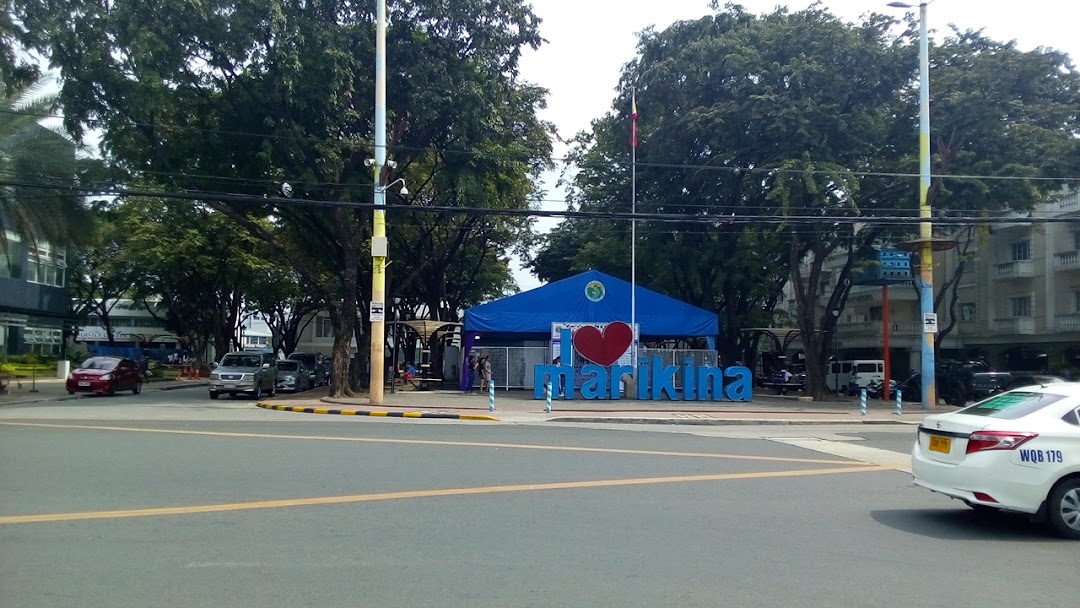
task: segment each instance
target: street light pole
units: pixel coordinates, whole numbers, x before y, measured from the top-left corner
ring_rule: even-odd
[[[921,374],[922,408],[927,409],[936,405],[935,332],[928,332],[926,318],[934,313],[932,212],[927,200],[931,177],[930,168],[929,80],[927,14],[927,2],[918,3],[920,13],[919,44],[920,99],[919,118],[920,186],[919,190],[920,232],[919,242],[920,256],[920,305],[923,321]],[[911,4],[900,2],[890,2],[888,6],[903,8],[915,8]]]
[[[373,166],[374,194],[374,205],[373,234],[371,246],[373,262],[371,300],[372,308],[384,309],[385,271],[388,246],[385,228],[386,189],[382,185],[383,168],[387,159],[386,136],[386,0],[377,0],[376,18],[375,131],[375,156]],[[384,382],[384,361],[385,325],[382,316],[372,315],[370,321],[370,351],[369,404],[378,405],[383,404]]]
[[[930,184],[929,66],[928,59],[927,2],[919,4],[920,12],[920,189],[919,197],[920,205],[920,237],[922,243],[922,251],[920,259],[920,271],[922,287],[920,294],[921,310],[924,319],[935,312],[934,306],[933,277],[933,249],[931,215],[931,209],[928,202],[928,192]],[[922,408],[927,409],[936,405],[935,334],[927,331],[927,324],[924,320],[922,335]]]

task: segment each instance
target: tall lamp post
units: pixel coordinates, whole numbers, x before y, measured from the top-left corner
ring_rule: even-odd
[[[920,239],[910,244],[920,252],[920,306],[923,319],[921,375],[921,405],[924,410],[937,403],[935,360],[936,313],[934,308],[933,277],[933,260],[934,242],[932,234],[931,209],[928,203],[928,192],[930,184],[929,68],[928,53],[927,11],[928,1],[917,4],[920,12],[919,47],[920,94],[919,123],[920,179],[919,197],[920,209]],[[913,8],[917,6],[904,2],[889,2],[887,6],[901,8]]]

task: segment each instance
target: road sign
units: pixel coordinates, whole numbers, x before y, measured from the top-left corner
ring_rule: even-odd
[[[923,329],[924,333],[936,334],[938,331],[938,321],[936,313],[925,313],[923,317]]]
[[[382,322],[385,320],[384,309],[385,303],[373,301],[370,302],[369,321],[374,322]]]

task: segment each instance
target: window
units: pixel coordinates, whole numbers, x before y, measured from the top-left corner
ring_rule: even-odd
[[[1076,290],[1072,292],[1073,298],[1073,312],[1080,313],[1080,290]]]
[[[883,318],[883,306],[874,306],[869,308],[868,321],[881,321]]]
[[[30,282],[60,287],[65,286],[66,264],[66,250],[61,248],[54,250],[49,244],[41,244],[35,248],[31,248],[27,263],[26,280]]]
[[[974,302],[960,303],[960,321],[973,321],[977,320],[977,304]]]
[[[332,338],[334,337],[331,321],[328,317],[320,317],[316,319],[316,338]]]
[[[1046,393],[1026,392],[1012,391],[1014,392],[1003,393],[962,410],[963,414],[1010,420],[1016,420],[1062,400],[1065,396]]]
[[[1012,297],[1008,300],[1010,301],[1011,317],[1017,318],[1022,317],[1032,317],[1032,296],[1019,296],[1017,297]]]
[[[62,329],[35,327],[28,326],[23,331],[23,340],[26,345],[26,349],[30,354],[49,355],[53,355],[58,354],[62,340]]]
[[[1073,251],[1080,251],[1080,231],[1072,232],[1073,242]]]
[[[1012,243],[1011,248],[1011,261],[1026,261],[1031,259],[1030,242],[1026,240]]]

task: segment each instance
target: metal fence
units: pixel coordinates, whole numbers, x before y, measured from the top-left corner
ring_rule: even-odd
[[[537,347],[476,347],[470,351],[477,356],[489,355],[492,371],[492,377],[498,389],[526,389],[530,390],[534,388],[534,375],[533,370],[535,365],[551,363],[551,347]],[[686,358],[693,358],[696,365],[717,365],[717,355],[715,351],[686,349],[641,349],[640,356],[651,359],[655,356],[659,356],[664,366],[681,365]],[[578,356],[575,360],[575,373],[576,383],[579,387],[582,379],[581,368],[588,363]],[[681,374],[676,374],[675,386],[681,389]],[[478,378],[477,385],[481,384]]]

